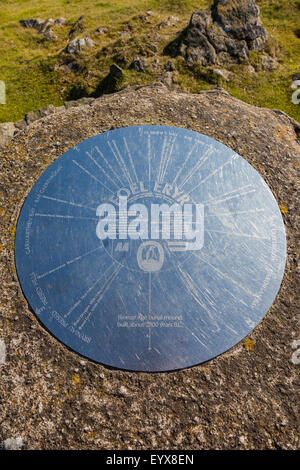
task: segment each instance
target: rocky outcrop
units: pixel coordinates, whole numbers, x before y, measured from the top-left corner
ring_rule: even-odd
[[[84,38],[76,38],[69,42],[63,52],[65,52],[71,54],[75,54],[86,48],[90,48],[95,46],[95,42],[92,40],[87,36]]]
[[[250,50],[261,51],[264,46],[267,34],[261,23],[259,16],[259,9],[254,0],[214,0],[212,7],[207,10],[193,13],[188,26],[179,36],[165,48],[164,53],[174,57],[180,55],[184,57],[188,63],[195,63],[203,66],[216,64],[223,65],[230,63],[243,63],[250,57]]]
[[[58,39],[56,35],[51,28],[54,26],[59,27],[64,25],[67,19],[60,17],[55,20],[50,18],[45,21],[38,18],[21,19],[19,23],[25,28],[31,28],[36,29],[39,33],[43,35],[46,40],[51,41]]]

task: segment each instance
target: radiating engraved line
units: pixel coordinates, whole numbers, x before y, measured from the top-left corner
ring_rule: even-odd
[[[99,278],[91,284],[91,285],[85,292],[76,302],[71,308],[64,316],[66,318],[78,307],[87,296],[101,280],[114,265],[115,267],[115,264],[113,263],[107,268],[105,272],[101,274]],[[94,299],[97,297],[98,293],[98,291],[94,297]],[[105,255],[103,253],[103,255],[101,257]]]
[[[89,217],[85,217],[66,215],[52,214],[48,214],[36,213],[35,216],[45,217],[49,217],[67,219],[76,219],[93,220],[99,220],[96,218]]]
[[[262,237],[254,235],[244,234],[245,233],[231,232],[227,232],[216,230],[204,230],[205,232],[212,233],[219,233],[236,236],[251,238],[256,239],[266,240],[270,240],[270,238]]]
[[[175,272],[187,290],[192,296],[197,303],[202,309],[206,311],[209,317],[212,322],[216,327],[218,332],[220,329],[215,318],[212,313],[208,308],[206,304],[204,303],[199,294],[198,287],[195,283],[191,276],[183,269],[182,265],[181,265],[177,263],[178,270]]]
[[[152,304],[151,291],[152,286],[151,283],[151,272],[149,272],[149,284],[148,301],[148,309],[149,317],[151,314],[151,302]],[[151,327],[149,327],[148,336],[148,350],[150,350],[152,349],[151,344]]]
[[[87,155],[94,163],[103,173],[106,177],[108,179],[118,188],[116,189],[120,189],[120,187],[118,185],[99,164],[93,157],[90,152],[87,151],[85,152]]]
[[[203,155],[202,157],[183,180],[181,184],[177,187],[180,189],[184,188],[183,187],[190,179],[202,166],[207,160],[214,150],[211,146]]]
[[[83,254],[83,255],[78,256],[75,258],[71,260],[67,261],[61,265],[53,269],[38,276],[37,275],[37,279],[40,279],[46,277],[46,276],[55,272],[73,263],[82,259],[92,253],[103,248],[100,246]]]
[[[167,136],[164,136],[164,139],[162,147],[160,162],[158,174],[158,175],[156,180],[159,184],[161,171],[162,165],[162,163],[164,159],[165,153],[166,150],[165,150],[167,142]]]
[[[148,175],[149,187],[150,189],[151,173],[151,139],[151,135],[149,132],[147,140],[148,148]]]
[[[197,342],[198,342],[206,349],[210,352],[211,352],[209,348],[204,344],[194,332],[185,325],[184,324],[185,329],[187,329],[191,334]]]
[[[198,253],[195,252],[191,253],[203,262],[208,265],[213,269],[221,276],[226,279],[227,279],[244,291],[248,294],[254,297],[258,297],[259,296],[248,289],[248,288],[242,285],[237,281],[233,279],[229,276],[217,268],[201,257]]]
[[[198,142],[195,142],[191,149],[187,155],[185,160],[183,164],[179,170],[173,182],[173,186],[175,184],[178,178],[186,165],[189,160],[189,159],[195,148],[198,144]]]
[[[265,209],[254,209],[252,210],[244,211],[230,212],[219,214],[206,214],[205,218],[206,217],[218,217],[234,215],[245,214],[254,213],[265,212]]]
[[[250,190],[252,191],[248,191],[245,193],[233,195],[232,197],[221,199],[216,198],[212,198],[208,200],[204,201],[201,201],[202,204],[210,205],[208,203],[214,204],[215,203],[223,202],[223,201],[238,197],[246,195],[252,192],[255,192],[255,189]],[[236,189],[226,193],[221,194],[219,197],[227,196],[239,191],[243,191],[242,190],[252,186],[252,184],[248,184],[248,185]]]
[[[132,156],[125,136],[123,138],[125,147],[128,154],[132,169],[135,176],[136,181],[138,184],[138,179],[135,168]]]
[[[75,164],[83,171],[87,174],[93,179],[99,183],[106,189],[113,194],[115,193],[111,190],[102,182],[92,174],[86,169],[77,162],[78,161],[72,160],[74,164]]]
[[[193,188],[189,191],[186,193],[189,194],[192,192],[209,179],[221,170],[230,163],[231,163],[234,158],[235,158],[235,154],[233,154],[229,160],[225,163],[219,167],[211,173],[205,178],[202,180]]]
[[[122,156],[120,160],[120,154],[118,150],[118,155],[115,150],[114,150],[112,145],[111,142],[108,142],[108,144],[123,174],[127,180],[130,186],[132,183],[130,176],[129,174],[129,177],[125,169],[125,165],[124,160],[122,164]],[[115,141],[112,141],[114,146],[116,147]]]
[[[130,172],[124,159],[123,158],[119,149],[116,142],[114,140],[113,142],[114,146],[118,154],[120,160],[124,168],[129,180],[131,184],[133,184],[133,180],[132,180]]]
[[[104,284],[98,293],[99,294],[95,302],[86,316],[79,328],[80,331],[85,325],[94,311],[98,306],[107,291],[112,284],[115,278],[123,266],[117,266],[116,270],[111,274],[109,278]],[[78,323],[77,320],[74,324],[75,327]]]
[[[57,202],[68,204],[72,206],[80,207],[88,209],[94,211],[96,210],[96,208],[92,208],[81,204],[75,203],[71,201],[67,201],[52,197],[48,196],[42,196],[42,198],[48,199]]]
[[[95,150],[99,153],[100,156],[104,161],[113,174],[119,182],[121,185],[122,188],[124,186],[124,182],[122,182],[119,176],[115,171],[112,166],[111,166],[109,162],[104,156],[100,149],[99,150],[98,146],[94,146]]]
[[[173,137],[172,143],[170,144],[169,153],[163,170],[161,178],[161,183],[162,183],[165,177],[170,160],[172,155],[175,142],[177,137]]]

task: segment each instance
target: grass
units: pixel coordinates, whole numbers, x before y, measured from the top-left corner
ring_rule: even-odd
[[[192,12],[209,6],[213,0],[113,0],[109,1],[73,0],[1,0],[0,21],[0,79],[6,83],[7,91],[7,105],[0,105],[0,122],[21,120],[26,112],[43,107],[49,104],[60,105],[67,99],[72,99],[93,94],[100,83],[108,73],[111,63],[116,62],[125,69],[124,77],[117,87],[121,88],[134,84],[150,84],[161,75],[164,65],[170,58],[162,55],[163,48],[187,25]],[[203,67],[188,67],[181,58],[171,60],[176,67],[175,80],[179,87],[193,93],[214,87],[218,82],[233,95],[249,103],[260,106],[280,109],[300,121],[300,106],[292,103],[291,75],[300,71],[300,0],[262,0],[257,2],[261,9],[261,16],[263,23],[269,34],[269,40],[266,48],[267,54],[278,56],[280,63],[279,69],[273,72],[260,71],[254,75],[248,74],[244,66],[232,66],[232,78],[228,83],[215,78]],[[87,33],[96,43],[96,47],[88,50],[73,59],[74,70],[68,72],[62,67],[63,57],[61,52],[68,42],[68,31],[82,13],[85,17],[83,38]],[[53,29],[58,37],[56,42],[47,42],[36,30],[23,28],[18,21],[23,18],[57,18],[61,16],[67,19],[66,26]],[[147,73],[139,73],[128,68],[132,60],[136,55],[143,56],[147,66]],[[158,29],[157,25],[171,14],[180,20],[174,25]],[[145,22],[142,15],[149,9],[155,13]],[[105,34],[96,34],[96,28],[105,26],[109,29]],[[257,54],[252,54],[250,63],[256,64]],[[152,65],[157,58],[160,62],[156,68]]]

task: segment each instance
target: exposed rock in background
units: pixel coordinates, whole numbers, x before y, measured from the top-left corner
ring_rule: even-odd
[[[273,71],[277,69],[279,64],[278,64],[277,60],[265,55],[262,55],[261,58],[261,65],[263,70],[265,71],[269,71],[269,72]]]
[[[112,64],[110,67],[110,71],[108,75],[101,81],[94,93],[94,97],[99,97],[103,95],[104,94],[114,93],[116,91],[118,83],[122,80],[124,74],[122,68],[120,67],[116,64]]]
[[[122,78],[123,76],[123,72],[122,68],[115,64],[112,64],[110,67],[110,74],[111,78],[118,79]]]
[[[103,34],[108,32],[108,28],[106,27],[98,27],[95,32],[99,34]]]
[[[174,26],[179,20],[179,18],[172,16],[171,16],[167,18],[160,23],[159,24],[157,27],[159,29],[161,29],[168,26]]]
[[[21,19],[19,22],[21,25],[22,26],[26,28],[33,28],[39,30],[39,29],[44,22],[44,21],[38,18],[34,19],[33,18],[31,19]]]
[[[221,69],[213,68],[211,69],[212,73],[228,82],[230,79],[231,74],[228,70],[224,69]]]
[[[188,63],[201,65],[205,66],[217,64],[222,65],[230,63],[243,63],[250,57],[250,50],[255,50],[259,51],[263,49],[267,36],[266,32],[262,26],[259,17],[259,9],[254,0],[214,0],[212,7],[206,10],[193,13],[189,24],[181,34],[165,48],[164,53],[175,57],[179,55],[183,56]]]
[[[72,26],[69,32],[69,37],[71,38],[78,34],[83,32],[84,28],[83,21],[84,23],[84,17],[83,15],[78,18],[78,19]]]
[[[85,48],[89,48],[94,47],[96,43],[87,36],[84,38],[76,38],[69,42],[63,52],[70,53],[68,54],[73,54],[77,53],[83,49]]]
[[[44,35],[45,39],[49,41],[52,41],[57,39],[57,37],[53,31],[52,28],[53,25],[57,27],[63,26],[65,24],[66,20],[65,18],[61,17],[59,17],[59,18],[55,20],[51,18],[46,20],[47,21],[42,20],[39,18],[33,19],[35,18],[29,19],[21,19],[20,22],[21,25],[26,28],[32,28],[36,29],[39,33]]]
[[[66,19],[63,17],[59,17],[59,18],[55,20],[54,25],[57,26],[61,26],[65,24],[66,23]]]
[[[173,75],[172,71],[166,71],[159,77],[158,82],[162,83],[168,87],[172,87],[173,83],[174,85]]]
[[[137,57],[132,62],[130,66],[130,68],[136,70],[137,72],[141,72],[144,73],[147,71],[146,66],[144,59]]]
[[[165,70],[171,72],[175,70],[175,68],[174,64],[170,61],[168,61],[165,65]]]

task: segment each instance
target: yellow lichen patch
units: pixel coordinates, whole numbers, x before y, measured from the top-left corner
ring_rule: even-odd
[[[4,247],[1,243],[0,246],[0,252],[4,250]]]
[[[282,205],[281,204],[280,209],[282,214],[284,214],[288,213],[288,208],[286,206]]]
[[[11,226],[9,230],[10,235],[13,240],[14,240],[16,231],[16,227],[15,226]]]
[[[244,342],[244,348],[248,351],[253,351],[254,349],[255,341],[251,340],[250,338],[246,338]]]
[[[81,382],[80,377],[78,373],[75,373],[72,378],[72,384],[75,386],[80,386],[81,384]]]
[[[0,217],[2,217],[5,213],[5,212],[0,206]]]

